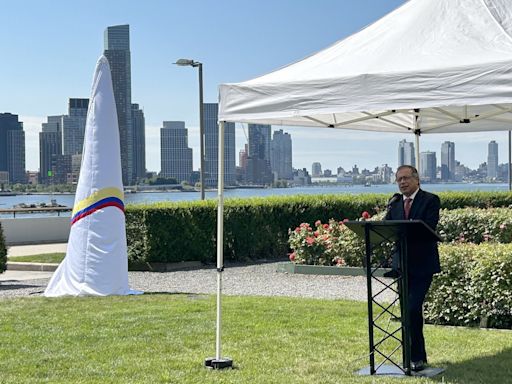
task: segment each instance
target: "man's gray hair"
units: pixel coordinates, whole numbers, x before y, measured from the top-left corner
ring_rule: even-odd
[[[411,176],[419,180],[419,174],[416,168],[410,165],[402,165],[398,167],[396,173],[403,169],[410,169],[412,173]]]

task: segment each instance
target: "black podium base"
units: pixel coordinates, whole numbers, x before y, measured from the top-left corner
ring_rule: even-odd
[[[213,369],[221,369],[232,368],[233,366],[233,362],[231,358],[227,357],[228,358],[223,358],[217,359],[213,357],[208,357],[210,358],[206,358],[204,364],[206,368]]]
[[[382,365],[377,371],[374,375],[379,376],[406,377],[405,373],[397,367],[393,365]],[[413,371],[411,372],[411,376],[418,377],[433,377],[445,371],[445,369],[441,368],[432,367],[428,367],[423,370],[415,372]],[[356,374],[361,375],[370,375],[370,367],[368,366],[356,372]]]

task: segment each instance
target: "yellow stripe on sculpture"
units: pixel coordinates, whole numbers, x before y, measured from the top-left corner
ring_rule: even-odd
[[[110,188],[105,188],[97,191],[88,197],[75,204],[73,209],[72,216],[73,216],[78,212],[91,205],[105,198],[111,197],[115,197],[119,199],[124,202],[124,192],[117,188],[112,187]]]

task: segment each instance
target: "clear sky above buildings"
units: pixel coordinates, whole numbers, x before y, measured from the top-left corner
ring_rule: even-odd
[[[27,0],[0,0],[1,17],[0,28],[0,111],[18,114],[24,123],[26,134],[27,170],[38,170],[38,133],[47,115],[67,114],[68,97],[89,97],[94,66],[103,49],[103,32],[108,25],[130,24],[132,75],[132,102],[137,103],[144,109],[146,121],[146,136],[147,170],[160,171],[159,130],[164,120],[183,120],[189,130],[189,142],[194,151],[194,170],[199,167],[198,108],[198,89],[197,70],[190,67],[178,67],[172,64],[177,58],[189,58],[204,62],[204,102],[217,102],[217,87],[220,83],[244,81],[263,74],[316,52],[358,31],[405,2],[400,0],[148,0],[143,2],[134,0],[55,0],[49,1]],[[349,170],[355,163],[361,168],[369,168],[386,163],[395,168],[397,163],[397,147],[400,139],[414,140],[413,136],[330,130],[312,130],[305,128],[283,127],[293,137],[293,167],[311,169],[312,162],[319,161],[323,169],[341,166]],[[474,169],[487,158],[487,144],[491,139],[499,142],[500,162],[507,162],[507,132],[487,133],[422,136],[420,150],[436,151],[439,165],[441,143],[446,140],[455,141],[456,159]],[[245,144],[244,126],[237,124],[237,151]]]

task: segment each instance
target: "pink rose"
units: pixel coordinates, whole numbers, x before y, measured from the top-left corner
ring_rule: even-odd
[[[309,237],[309,235],[306,239],[306,241],[308,245],[312,245],[315,241],[316,240],[312,237]]]
[[[299,227],[298,226],[295,230],[296,233],[300,233],[301,232],[301,228]]]
[[[321,225],[323,223],[319,220],[318,219],[315,223],[316,228],[317,227]]]
[[[329,228],[329,224],[324,224],[323,227],[324,229],[328,229]]]
[[[295,252],[291,253],[289,255],[290,262],[291,261],[293,262],[294,261],[296,256]]]
[[[365,219],[369,219],[371,217],[369,213],[367,211],[363,211],[365,212],[362,212],[362,217]]]

